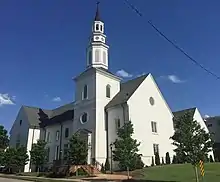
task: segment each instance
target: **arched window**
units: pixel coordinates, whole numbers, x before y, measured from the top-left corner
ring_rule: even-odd
[[[109,98],[111,97],[111,87],[112,86],[108,85],[106,87],[106,97]]]
[[[99,29],[99,24],[96,24],[96,31],[100,30]]]
[[[103,30],[103,26],[101,24],[100,27],[101,33]]]
[[[107,52],[103,51],[103,63],[106,64],[106,53]]]
[[[97,50],[99,49],[95,50],[95,62],[99,62],[99,50]]]
[[[87,99],[88,95],[88,88],[86,84],[83,89],[83,99]]]

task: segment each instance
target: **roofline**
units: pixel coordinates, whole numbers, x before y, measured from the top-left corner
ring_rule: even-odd
[[[173,112],[173,114],[178,112],[185,111],[193,109],[195,109],[195,110],[199,108],[196,107],[190,107],[192,108],[188,108],[179,110]]]
[[[97,72],[99,72],[109,76],[113,78],[118,81],[121,81],[123,79],[118,76],[107,72],[98,68],[97,69],[96,68]]]

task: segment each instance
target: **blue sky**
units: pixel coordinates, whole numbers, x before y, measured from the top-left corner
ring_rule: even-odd
[[[100,11],[105,23],[108,44],[110,45],[110,62],[109,69],[115,73],[119,70],[122,75],[132,78],[143,73],[152,73],[156,79],[166,99],[172,110],[176,110],[194,106],[198,107],[203,115],[220,115],[220,105],[218,93],[220,92],[220,82],[196,66],[155,32],[146,22],[148,18],[161,30],[187,52],[205,66],[219,74],[220,64],[219,60],[220,56],[219,47],[220,38],[219,34],[220,30],[219,22],[220,12],[218,8],[220,5],[220,1],[177,1],[171,0],[167,1],[155,0],[148,1],[140,0],[131,0],[140,10],[144,14],[144,18],[139,17],[120,0],[102,0]],[[46,108],[53,108],[72,101],[74,97],[74,83],[71,78],[77,75],[85,69],[85,52],[88,41],[95,12],[96,0],[39,0],[35,1],[25,0],[1,0],[0,11],[0,123],[4,125],[9,130],[22,104]]]

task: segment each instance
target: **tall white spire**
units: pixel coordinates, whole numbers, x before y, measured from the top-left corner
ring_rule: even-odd
[[[87,68],[92,67],[101,67],[107,69],[108,69],[108,50],[109,46],[107,45],[106,44],[106,36],[104,33],[104,22],[101,20],[99,12],[99,3],[98,1],[97,6],[95,18],[93,24],[92,30],[92,34],[90,38],[89,45],[87,49]]]

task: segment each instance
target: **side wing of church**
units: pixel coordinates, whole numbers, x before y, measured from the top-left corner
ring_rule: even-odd
[[[151,165],[152,161],[152,157],[158,152],[162,161],[162,157],[165,159],[166,152],[169,152],[171,159],[174,154],[172,142],[169,138],[174,134],[173,121],[173,115],[169,107],[163,97],[160,91],[151,74],[148,74],[129,81],[121,84],[121,88],[118,94],[107,104],[106,109],[108,117],[108,144],[113,143],[117,137],[117,132],[118,128],[123,126],[123,123],[131,121],[134,127],[134,133],[133,138],[137,139],[141,143],[139,152],[143,155],[142,159],[145,165]],[[107,152],[110,153],[110,148]],[[115,169],[117,166],[115,163]]]

